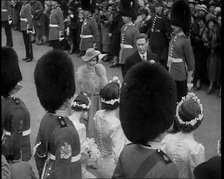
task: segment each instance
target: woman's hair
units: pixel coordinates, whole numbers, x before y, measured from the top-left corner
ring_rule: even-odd
[[[176,116],[175,123],[177,128],[175,129],[178,131],[186,132],[187,133],[192,131],[198,128],[200,125],[204,117],[203,113],[203,109],[199,99],[197,97],[194,93],[188,93],[184,98],[183,97],[180,103],[178,103],[176,111]]]
[[[106,110],[114,110],[118,108],[120,103],[119,101],[120,93],[120,87],[118,83],[116,82],[113,82],[106,84],[104,88],[103,88],[101,92],[102,104],[102,108]]]

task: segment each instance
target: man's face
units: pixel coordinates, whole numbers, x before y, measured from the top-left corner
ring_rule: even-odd
[[[140,54],[144,54],[146,51],[148,47],[148,43],[145,38],[139,38],[141,39],[137,39],[136,46],[137,44],[137,49]]]

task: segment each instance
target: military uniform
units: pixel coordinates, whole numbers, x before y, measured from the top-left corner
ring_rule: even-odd
[[[195,60],[190,40],[188,37],[186,37],[182,30],[180,30],[175,33],[170,42],[169,47],[169,54],[168,61],[167,65],[169,69],[169,71],[176,82],[177,86],[177,100],[180,101],[181,97],[186,95],[187,93],[187,72],[189,71],[193,71],[195,66]]]
[[[160,150],[155,149],[151,146],[145,146],[134,144],[128,144],[127,147],[126,145],[120,155],[116,168],[112,177],[113,179],[118,178],[177,178],[178,176],[178,172],[177,168],[174,163],[170,160],[168,156]],[[149,167],[150,163],[154,163],[155,164]],[[146,159],[149,160],[147,163],[145,163]],[[145,166],[141,164],[146,164]]]
[[[137,26],[132,23],[130,24],[126,24],[122,26],[121,31],[121,40],[119,56],[119,62],[122,66],[122,76],[124,76],[124,71],[123,66],[125,63],[126,58],[133,54],[137,49],[136,43],[137,37],[139,34],[140,33],[138,28],[137,27]]]
[[[10,6],[11,6],[10,1],[8,0],[2,0],[1,3],[1,17],[2,25],[3,25],[5,29],[6,39],[6,45],[12,47],[13,47],[12,35],[11,28],[11,24],[10,26],[9,21],[11,21],[11,16],[12,10]]]
[[[52,8],[49,19],[49,40],[51,41],[53,49],[54,48],[61,48],[60,44],[59,39],[63,34],[64,30],[64,19],[62,10],[61,10],[60,6],[54,6],[56,7],[52,7]]]
[[[41,122],[40,126],[36,140],[36,144],[34,148],[36,164],[39,175],[41,178],[56,179],[60,179],[64,178],[69,179],[82,179],[80,157],[81,159],[80,148],[80,143],[78,134],[75,128],[70,120],[64,115],[60,114],[57,111],[56,114],[50,113],[45,114]]]
[[[6,158],[8,161],[12,162],[16,162],[20,160],[27,161],[29,161],[31,157],[30,132],[31,134],[30,123],[30,115],[24,103],[18,98],[13,97],[9,96],[11,97],[3,98],[2,96],[2,117],[4,121],[3,127],[4,129],[5,138],[3,143],[2,144],[2,153]]]
[[[149,44],[151,48],[152,53],[156,53],[158,56],[161,64],[166,67],[168,54],[168,50],[169,38],[171,35],[172,30],[168,20],[163,17],[156,15],[149,20],[147,25],[149,30],[148,31],[147,33],[149,38]]]
[[[20,12],[21,29],[23,36],[25,46],[26,50],[26,59],[28,59],[32,60],[33,58],[33,52],[31,40],[31,36],[30,33],[27,32],[28,29],[31,29],[32,31],[32,21],[31,10],[31,6],[29,2],[26,2],[26,3],[22,5]]]
[[[100,37],[98,28],[97,23],[94,17],[90,16],[86,18],[85,18],[82,24],[80,36],[80,48],[79,46],[80,51],[85,52],[88,48],[92,48],[94,47],[94,43],[96,44],[96,48],[99,49],[100,49]]]

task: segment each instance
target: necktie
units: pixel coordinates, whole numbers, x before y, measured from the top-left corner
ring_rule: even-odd
[[[145,61],[146,61],[145,57],[146,56],[142,55],[142,60]]]

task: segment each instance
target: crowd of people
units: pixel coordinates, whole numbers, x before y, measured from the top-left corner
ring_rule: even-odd
[[[194,139],[194,133],[203,121],[204,117],[203,106],[197,96],[189,90],[193,82],[195,90],[200,90],[203,83],[209,82],[208,94],[212,93],[215,87],[219,88],[221,96],[221,86],[220,82],[221,74],[221,24],[220,1],[191,0],[161,1],[130,0],[96,2],[92,1],[60,0],[43,1],[33,0],[22,0],[20,1],[2,1],[2,24],[5,28],[7,40],[7,47],[2,47],[1,64],[1,78],[3,87],[1,91],[2,113],[1,143],[2,147],[2,178],[53,178],[157,178],[221,178],[221,145],[219,141],[217,156],[205,161],[205,146]],[[39,102],[46,112],[41,120],[33,151],[30,142],[31,125],[30,114],[24,102],[16,95],[22,87],[21,82],[23,78],[19,66],[17,53],[13,48],[13,41],[11,29],[12,24],[15,29],[22,31],[27,56],[23,60],[29,62],[33,60],[32,41],[37,41],[37,45],[45,45],[44,41],[54,48],[43,55],[37,60],[34,72],[34,81]],[[121,67],[122,81],[115,77],[108,79],[106,69],[100,60],[111,62],[111,68]],[[83,63],[76,72],[70,56],[64,50],[70,53],[77,53],[81,58]],[[29,162],[33,154],[39,175],[36,177]],[[100,59],[101,54],[108,54],[104,58]]]
[[[157,55],[160,62],[167,69],[167,62],[169,54],[169,43],[173,34],[173,29],[171,26],[171,8],[173,0],[156,1],[146,0],[134,0],[135,7],[130,7],[128,11],[119,2],[114,0],[106,1],[93,1],[92,4],[84,3],[78,0],[55,0],[51,1],[41,0],[14,0],[10,1],[2,1],[2,21],[5,28],[7,39],[7,45],[13,47],[13,42],[11,28],[22,31],[23,36],[26,49],[26,56],[23,60],[29,62],[33,60],[32,43],[36,42],[39,46],[46,42],[54,48],[59,48],[70,51],[68,53],[76,53],[80,56],[83,56],[88,48],[94,48],[109,56],[103,60],[112,62],[111,68],[117,67],[121,66],[123,77],[124,75],[124,65],[127,55],[134,53],[137,49],[136,44],[136,37],[139,32],[147,34],[149,41],[149,51]],[[211,94],[217,87],[219,90],[219,96],[221,96],[221,33],[221,5],[219,0],[188,0],[191,11],[191,26],[189,30],[189,34],[195,59],[194,80],[193,78],[195,90],[200,90],[203,84],[210,84],[206,93]],[[126,14],[127,19],[122,19],[122,14]],[[136,33],[129,29],[132,22],[132,27]],[[130,39],[130,34],[135,37]],[[124,3],[128,5],[128,1]],[[120,46],[116,44],[124,44]]]

